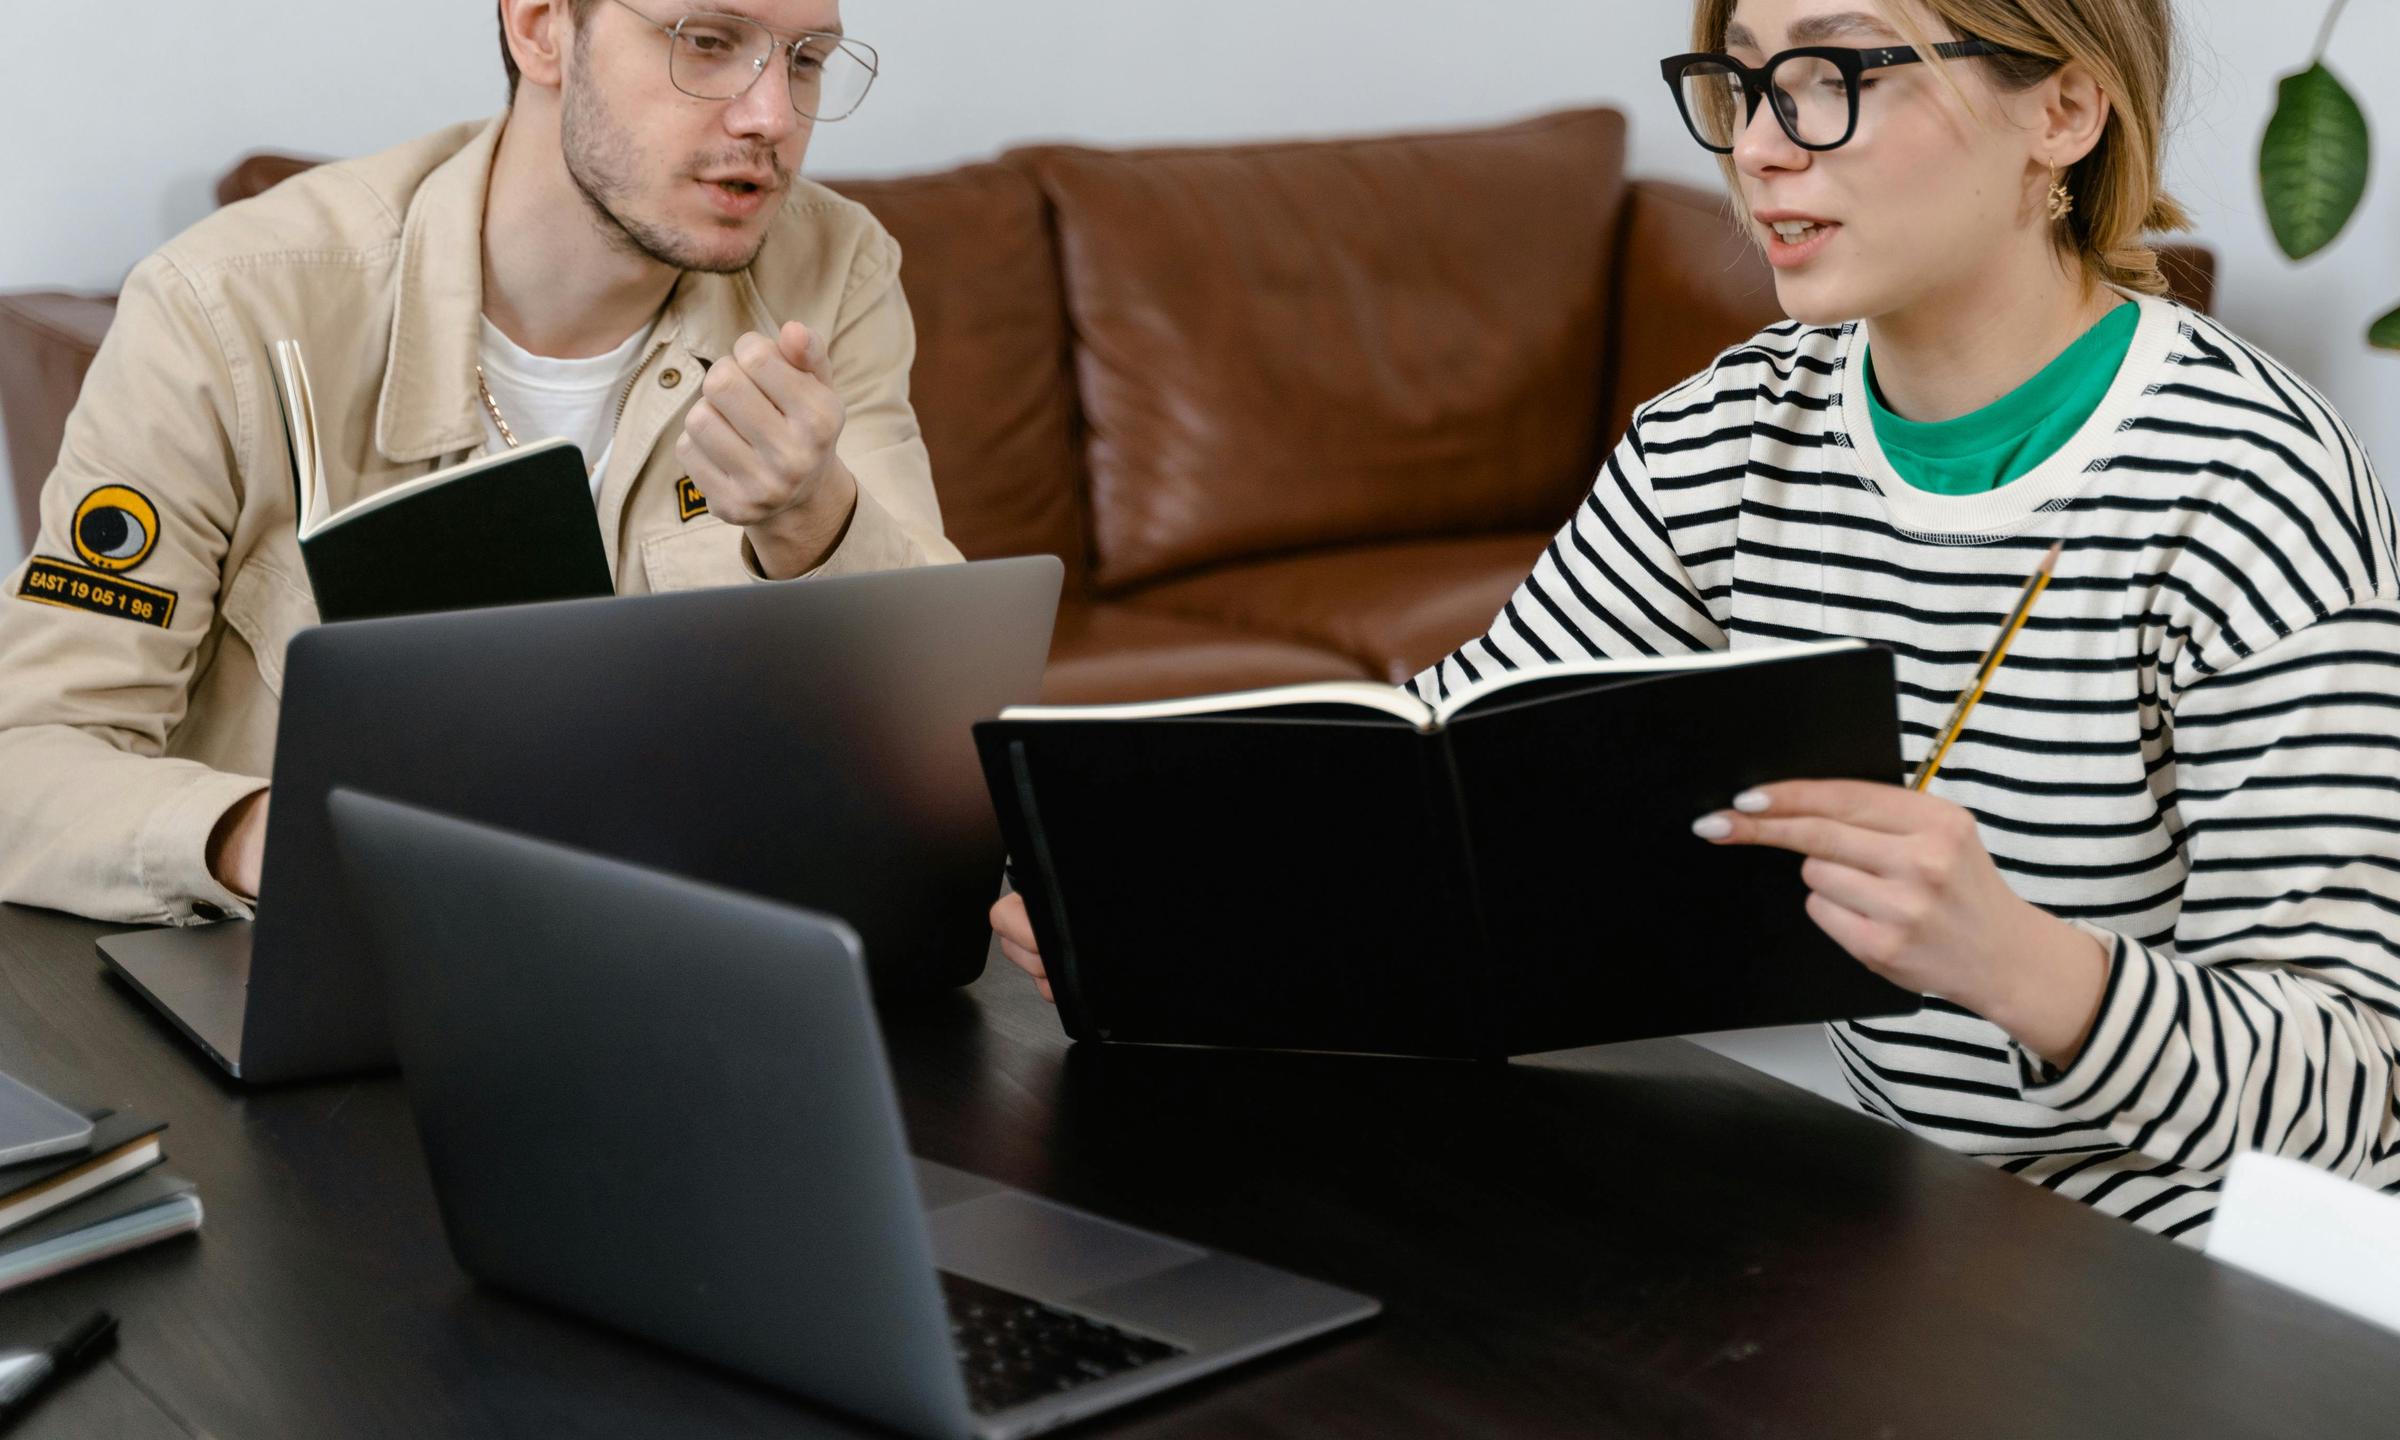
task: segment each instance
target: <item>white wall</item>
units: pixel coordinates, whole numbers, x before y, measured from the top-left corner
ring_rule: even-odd
[[[1634,170],[1711,181],[1714,169],[1681,131],[1654,62],[1682,48],[1685,7],[1668,0],[1220,0],[1202,6],[1147,0],[847,0],[847,25],[883,50],[885,75],[861,116],[823,132],[810,166],[817,173],[885,173],[932,168],[1043,137],[1120,142],[1354,132],[1488,122],[1570,104],[1616,102],[1632,115]],[[117,0],[101,21],[88,5],[12,6],[0,112],[0,287],[113,287],[135,259],[208,210],[214,177],[246,148],[354,154],[497,108],[502,90],[489,0],[413,0],[409,5],[292,5],[282,0]],[[2322,0],[2181,0],[2191,45],[2182,129],[2170,154],[2174,183],[2221,257],[2220,313],[2331,393],[2390,475],[2400,475],[2400,358],[2369,353],[2360,337],[2370,317],[2400,300],[2400,166],[2382,163],[2364,212],[2331,252],[2295,269],[2274,253],[2255,200],[2255,145],[2278,73],[2304,64]],[[2336,58],[2377,124],[2382,155],[2400,147],[2400,100],[2370,91],[2368,58],[2400,54],[2400,5],[2352,6],[2336,38]],[[116,72],[98,85],[47,57],[90,52],[98,23],[116,48]],[[0,512],[0,561],[21,554],[12,516]]]

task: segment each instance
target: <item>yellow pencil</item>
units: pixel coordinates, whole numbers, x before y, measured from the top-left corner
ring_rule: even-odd
[[[2005,658],[2010,643],[2027,618],[2034,603],[2046,587],[2063,550],[2063,540],[2053,544],[2032,576],[2028,578],[2018,603],[1980,663],[1977,672],[1959,698],[1929,756],[1911,782],[1910,789],[1921,791],[1927,787],[1991,678]]]

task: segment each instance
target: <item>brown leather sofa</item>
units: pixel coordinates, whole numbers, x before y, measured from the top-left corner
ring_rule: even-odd
[[[1069,575],[1044,693],[1053,700],[1130,699],[1337,677],[1403,680],[1483,629],[1586,489],[1633,408],[1778,314],[1765,264],[1735,231],[1719,192],[1625,177],[1623,116],[1594,108],[1471,132],[1135,151],[1045,146],[923,177],[834,183],[874,211],[901,242],[921,346],[912,384],[949,532],[969,557],[1057,553]],[[0,385],[24,535],[73,397],[112,312],[109,297],[0,295]],[[220,182],[224,204],[255,194],[312,161],[253,155]],[[2205,309],[2214,277],[2208,252],[2179,247],[2170,266],[2180,297]]]

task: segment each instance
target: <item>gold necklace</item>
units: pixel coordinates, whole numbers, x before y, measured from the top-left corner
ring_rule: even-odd
[[[480,398],[505,444],[507,449],[519,448],[519,442],[504,418],[489,388],[481,364],[476,364],[475,370]]]

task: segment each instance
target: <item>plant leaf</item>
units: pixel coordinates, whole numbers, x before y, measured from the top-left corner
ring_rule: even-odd
[[[2281,249],[2295,260],[2311,255],[2333,240],[2358,208],[2369,173],[2369,136],[2366,118],[2352,95],[2322,62],[2281,79],[2277,106],[2261,141],[2259,161],[2261,188],[2271,228]]]
[[[2372,346],[2400,351],[2400,307],[2396,307],[2376,321],[2370,328],[2367,339]]]

